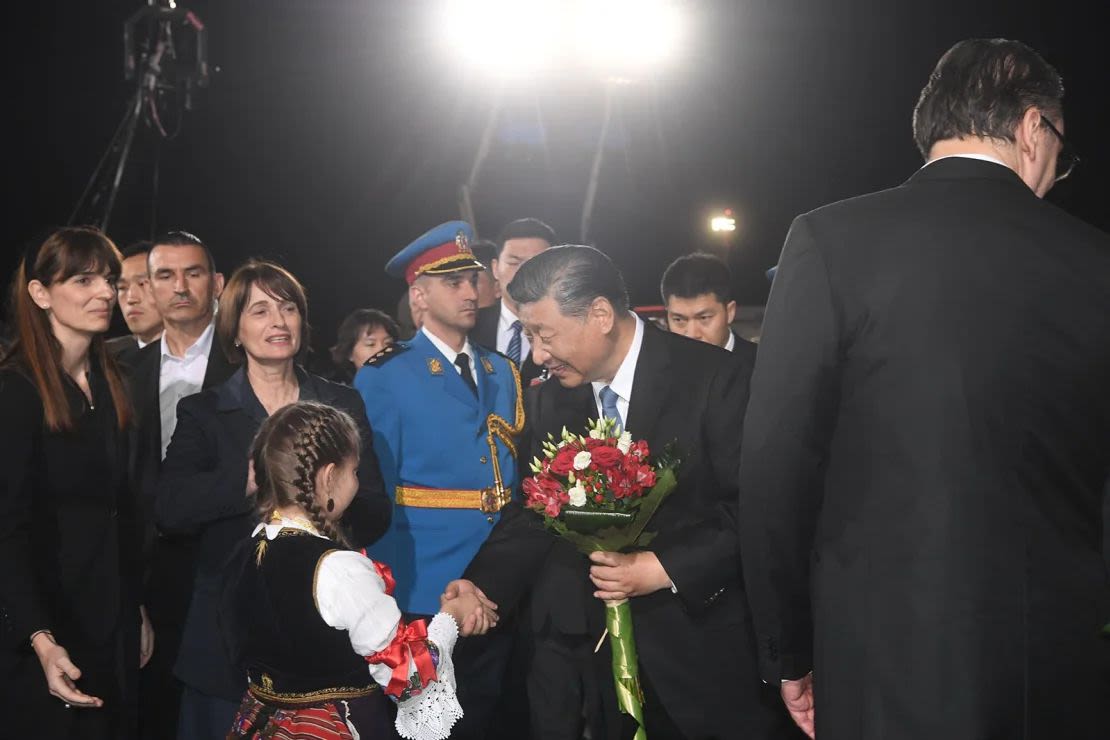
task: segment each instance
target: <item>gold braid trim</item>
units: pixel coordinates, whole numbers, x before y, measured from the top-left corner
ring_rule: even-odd
[[[281,693],[268,690],[262,686],[251,682],[248,686],[249,693],[260,701],[280,706],[284,705],[301,706],[330,701],[336,701],[355,698],[370,695],[380,688],[376,683],[363,687],[342,687],[328,688],[310,692]],[[267,682],[269,676],[264,676],[263,681]]]
[[[446,257],[435,260],[422,266],[416,271],[415,277],[426,273],[431,273],[441,267],[455,261],[466,260],[477,261],[476,257],[470,252],[460,252]],[[458,269],[477,269],[472,265],[460,265]],[[445,270],[443,272],[453,271],[451,270]]]
[[[498,501],[498,510],[511,500],[511,490],[505,490],[496,443],[497,438],[503,442],[512,456],[516,457],[517,449],[513,437],[520,434],[524,428],[525,418],[521,376],[516,364],[509,359],[508,364],[512,373],[516,396],[514,415],[514,422],[511,426],[504,418],[492,413],[487,416],[487,437],[494,474],[494,494]]]

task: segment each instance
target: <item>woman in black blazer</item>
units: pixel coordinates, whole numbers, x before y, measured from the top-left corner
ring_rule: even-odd
[[[183,399],[178,406],[178,423],[160,472],[155,501],[155,519],[163,531],[199,534],[196,578],[174,674],[185,683],[177,737],[199,740],[226,737],[246,686],[246,675],[232,664],[219,616],[220,594],[225,567],[236,544],[249,537],[256,522],[252,497],[248,497],[248,452],[255,433],[267,417],[281,407],[299,400],[314,400],[347,411],[359,425],[362,442],[359,491],[342,520],[350,541],[361,548],[380,537],[389,526],[392,506],[385,493],[363,402],[356,391],[305,372],[296,362],[307,348],[307,306],[304,290],[294,276],[276,264],[252,261],[239,268],[230,278],[221,297],[216,329],[218,338],[231,361],[244,364],[227,382]]]
[[[115,301],[114,282],[120,271],[120,254],[104,234],[89,228],[63,228],[28,250],[19,265],[11,287],[17,336],[0,363],[0,678],[0,734],[6,737],[127,738],[134,734],[134,686],[140,664],[140,607],[138,603],[138,521],[126,471],[129,405],[120,373],[102,342]],[[145,658],[149,657],[150,634],[144,630]]]

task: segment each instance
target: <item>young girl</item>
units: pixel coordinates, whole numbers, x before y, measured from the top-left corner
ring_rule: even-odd
[[[406,625],[393,598],[390,569],[347,547],[343,534],[334,525],[357,492],[359,434],[354,422],[342,411],[315,402],[296,402],[277,411],[261,425],[250,454],[257,506],[263,520],[233,561],[225,595],[224,619],[232,653],[248,673],[249,687],[228,737],[284,740],[376,738],[392,737],[388,696],[398,703],[395,727],[404,738],[431,740],[446,738],[462,711],[456,698],[451,654],[461,625],[482,609],[475,597],[447,600],[428,626],[422,620]]]

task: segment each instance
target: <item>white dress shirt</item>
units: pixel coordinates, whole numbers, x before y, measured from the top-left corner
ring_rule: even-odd
[[[923,165],[922,168],[944,159],[956,157],[974,159],[994,163],[1010,169],[1013,169],[1000,159],[987,155],[975,153],[963,153],[947,155],[930,160]]]
[[[727,351],[732,352],[736,345],[736,340],[735,335],[730,329],[728,341],[724,347]]]
[[[513,333],[512,324],[519,319],[506,305],[502,299],[496,342],[496,349],[503,354],[507,353],[510,341]],[[530,341],[521,329],[521,345],[520,364],[523,365],[524,360],[531,353]]]
[[[613,378],[610,382],[596,381],[591,383],[599,419],[603,416],[602,404],[599,393],[607,384],[617,395],[616,408],[622,420],[626,425],[633,388],[633,383],[636,366],[642,345],[644,329],[643,321],[636,314],[629,312],[636,322],[634,337],[627,353]]]
[[[201,391],[214,336],[214,319],[193,345],[186,349],[182,357],[176,357],[170,351],[164,333],[160,339],[160,352],[159,406],[160,410],[162,458],[165,459],[166,452],[176,426],[177,418],[176,414],[178,402],[183,398]]]
[[[468,357],[472,376],[477,383],[476,363],[473,350],[468,339],[464,342],[462,350],[458,352],[454,350],[439,338],[429,331],[426,327],[422,327],[421,331],[445,357],[457,373],[461,376],[461,371],[455,363],[457,356],[462,353],[466,353]]]

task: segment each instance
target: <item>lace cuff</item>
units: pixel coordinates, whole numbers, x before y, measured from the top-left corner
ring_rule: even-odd
[[[436,668],[436,679],[425,686],[420,694],[399,702],[395,726],[400,736],[409,740],[444,740],[449,737],[452,726],[464,715],[456,695],[452,651],[458,636],[458,626],[450,615],[440,612],[432,620],[428,628],[428,639],[438,650],[438,664]]]

